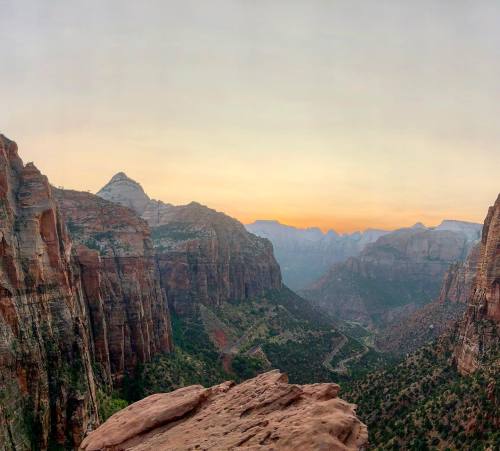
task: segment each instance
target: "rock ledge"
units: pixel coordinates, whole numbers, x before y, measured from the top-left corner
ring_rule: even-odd
[[[331,383],[306,385],[288,384],[287,375],[275,370],[236,385],[231,381],[206,389],[200,386],[190,386],[168,393],[152,395],[115,414],[96,430],[89,434],[80,447],[84,451],[107,450],[184,450],[190,449],[219,450],[243,449],[250,450],[357,450],[367,443],[367,427],[355,416],[355,406],[338,398],[339,386]]]

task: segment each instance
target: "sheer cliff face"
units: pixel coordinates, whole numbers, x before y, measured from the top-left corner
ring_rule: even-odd
[[[267,290],[281,288],[281,274],[279,266],[274,257],[271,243],[246,231],[242,224],[222,213],[217,212],[194,202],[184,206],[174,206],[150,199],[147,207],[135,210],[152,226],[152,236],[159,269],[161,276],[161,284],[165,288],[170,305],[179,313],[190,313],[197,303],[217,305],[230,299],[245,299],[261,295]],[[125,190],[123,177],[117,175],[97,194],[126,206],[133,205],[129,198],[136,199],[142,198],[144,192],[138,183],[128,179]],[[137,192],[130,194],[133,186]]]
[[[444,276],[438,302],[452,302],[465,304],[469,298],[473,282],[479,262],[481,244],[477,242],[471,249],[465,261],[452,264]]]
[[[0,442],[13,449],[24,449],[33,446],[44,449],[48,446],[49,434],[56,443],[77,446],[89,426],[97,422],[95,388],[90,357],[89,331],[85,305],[79,278],[72,268],[70,242],[47,180],[32,164],[24,165],[18,156],[16,144],[0,135],[0,396]],[[30,432],[35,441],[30,442]]]
[[[157,353],[170,351],[172,347],[169,313],[165,293],[160,287],[157,267],[155,262],[149,228],[146,223],[129,209],[107,201],[88,193],[64,190],[55,190],[56,197],[76,248],[76,259],[80,269],[85,298],[88,304],[92,324],[95,358],[102,368],[102,372],[107,378],[119,383],[126,372],[130,372],[140,363],[148,362]]]
[[[187,312],[193,307],[193,301],[216,306],[230,299],[244,299],[260,296],[270,289],[281,288],[281,275],[279,266],[274,258],[272,246],[270,242],[247,232],[239,222],[225,215],[198,204],[192,203],[186,206],[172,207],[169,215],[164,215],[164,224],[153,229],[153,236],[162,282],[166,288],[169,300],[178,312]]]
[[[462,373],[470,373],[475,371],[481,364],[482,359],[489,349],[499,345],[500,327],[500,195],[494,205],[490,208],[484,224],[482,235],[479,260],[475,277],[470,296],[467,310],[459,326],[458,333],[458,344],[455,351],[458,368]]]
[[[466,234],[460,231],[427,229],[421,228],[402,229],[383,236],[374,243],[367,246],[359,256],[333,266],[325,276],[304,292],[304,296],[314,301],[323,307],[337,314],[340,318],[360,321],[370,324],[382,324],[392,320],[397,315],[407,315],[416,308],[438,298],[443,278],[451,263],[462,260],[467,256],[472,243]]]

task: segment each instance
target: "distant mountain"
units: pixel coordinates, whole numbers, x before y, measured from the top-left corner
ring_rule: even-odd
[[[363,232],[357,232],[341,235],[332,230],[324,233],[317,227],[302,229],[282,224],[273,220],[258,220],[251,224],[246,225],[247,230],[261,237],[269,239],[273,245],[276,258],[281,266],[284,282],[293,289],[298,290],[304,288],[324,274],[332,264],[343,261],[352,256],[358,255],[366,245],[375,241],[388,232],[382,230],[370,229]]]
[[[399,315],[405,316],[419,307],[437,298],[440,292],[443,277],[452,263],[463,261],[467,257],[470,249],[479,236],[479,226],[477,233],[472,233],[473,227],[465,223],[452,222],[453,226],[449,228],[450,220],[435,228],[428,228],[422,225],[398,230],[385,235],[366,247],[358,257],[353,257],[344,262],[333,265],[327,274],[302,292],[304,296],[342,319],[359,321],[365,324],[380,325],[389,322]]]
[[[463,221],[453,220],[443,220],[441,224],[436,227],[435,226],[435,230],[447,230],[452,231],[461,232],[467,235],[469,241],[479,240],[482,228],[482,224],[475,223]]]

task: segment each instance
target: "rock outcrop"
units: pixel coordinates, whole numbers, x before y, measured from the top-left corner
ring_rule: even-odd
[[[170,304],[176,312],[182,314],[191,312],[197,303],[214,306],[231,299],[245,299],[263,295],[267,290],[280,288],[282,284],[280,268],[274,257],[271,243],[248,232],[240,222],[226,215],[194,202],[184,206],[175,206],[148,199],[148,204],[143,208],[143,202],[138,202],[145,194],[140,185],[129,179],[124,190],[124,175],[118,174],[97,194],[126,206],[142,205],[136,211],[149,223],[161,278],[161,283],[166,292]],[[133,186],[137,192],[131,193]]]
[[[349,258],[346,262],[335,264],[325,276],[302,292],[304,296],[343,319],[360,321],[369,325],[379,325],[389,322],[398,316],[406,316],[419,307],[434,300],[438,297],[444,275],[452,263],[464,260],[474,242],[470,240],[469,235],[461,231],[430,229],[421,226],[397,230],[381,237],[374,243],[367,246],[358,257]]]
[[[256,235],[268,239],[272,242],[277,260],[281,267],[285,284],[295,290],[303,289],[321,277],[333,264],[344,261],[350,257],[356,256],[369,244],[374,242],[388,232],[382,230],[370,229],[360,232],[355,232],[347,234],[339,234],[332,230],[324,233],[318,228],[312,228],[302,229],[282,224],[277,221],[267,220],[258,220],[251,224],[246,225],[247,230]]]
[[[258,376],[238,385],[229,381],[208,389],[198,386],[191,386],[169,393],[153,395],[138,402],[115,414],[83,441],[81,449],[86,451],[109,450],[173,450],[200,449],[221,451],[236,449],[269,450],[273,449],[302,450],[357,450],[367,443],[367,427],[357,419],[353,405],[338,398],[339,386],[334,384],[294,385],[288,383],[286,375],[276,370]]]
[[[46,177],[30,162],[25,167],[18,155],[15,143],[0,135],[0,395],[0,442],[8,449],[47,449],[49,442],[70,448],[77,447],[89,427],[98,422],[95,385],[91,362],[91,346],[86,307],[79,277],[74,270],[71,255],[72,245]]]
[[[131,372],[138,364],[150,361],[153,356],[161,352],[170,352],[172,346],[169,311],[165,294],[159,283],[159,274],[156,264],[148,225],[131,210],[88,193],[65,190],[54,190],[72,239],[76,246],[76,260],[80,268],[84,295],[89,307],[96,361],[101,365],[101,373],[116,384],[120,383],[124,375]]]
[[[466,374],[476,371],[481,365],[482,360],[489,350],[499,346],[500,328],[500,194],[495,203],[489,210],[484,223],[481,240],[479,261],[466,312],[458,328],[458,342],[455,352],[458,368],[461,373]]]

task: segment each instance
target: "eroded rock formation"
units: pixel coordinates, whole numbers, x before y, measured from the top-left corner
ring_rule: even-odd
[[[70,447],[78,446],[87,429],[98,421],[95,387],[90,355],[91,344],[85,304],[79,277],[72,267],[71,254],[71,243],[46,177],[30,162],[25,167],[18,155],[15,143],[0,135],[0,396],[0,442],[8,449],[46,449],[50,438],[53,443]]]
[[[230,299],[245,299],[261,295],[270,289],[280,288],[282,284],[280,268],[274,257],[271,243],[266,239],[260,238],[246,231],[241,223],[226,215],[194,202],[184,206],[175,206],[151,199],[144,208],[144,191],[140,185],[118,173],[98,194],[102,197],[136,209],[135,211],[147,220],[152,229],[152,236],[161,277],[161,283],[166,292],[170,304],[179,314],[190,312],[197,303],[209,305],[218,305]]]
[[[286,375],[276,370],[261,375],[237,385],[227,382],[208,389],[198,386],[191,386],[169,393],[153,395],[138,402],[117,413],[84,440],[81,449],[86,451],[109,450],[168,450],[200,449],[221,451],[235,449],[269,450],[273,449],[304,450],[357,450],[367,443],[367,427],[357,419],[353,405],[338,398],[339,387],[335,384],[294,385],[288,383]]]
[[[160,285],[149,229],[146,223],[129,209],[87,193],[67,190],[55,190],[56,196],[76,247],[76,257],[81,273],[85,298],[90,310],[96,361],[101,364],[103,374],[119,383],[126,372],[130,372],[140,363],[148,362],[157,353],[170,351],[172,347],[169,312],[165,294]]]
[[[483,228],[478,266],[471,292],[466,313],[458,328],[458,344],[455,351],[458,369],[465,374],[474,372],[481,364],[482,358],[491,349],[499,345],[500,327],[500,194],[494,205],[489,210]]]

